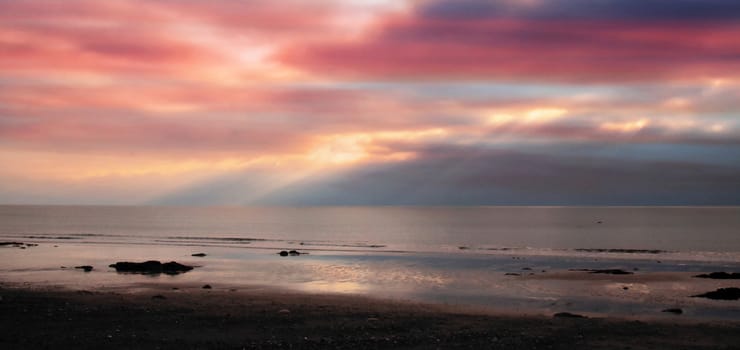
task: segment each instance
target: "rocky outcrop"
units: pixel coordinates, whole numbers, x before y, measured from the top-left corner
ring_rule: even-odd
[[[287,251],[283,250],[278,253],[279,255],[284,257],[287,256],[300,256],[301,254],[305,254],[307,253],[302,253],[298,251],[294,250]]]
[[[568,312],[561,312],[553,315],[554,318],[587,318],[587,317],[582,315],[570,313]]]
[[[579,271],[588,272],[594,274],[603,274],[622,275],[629,275],[634,273],[632,272],[626,271],[619,269],[572,269],[569,271]]]
[[[695,277],[699,278],[718,279],[740,279],[740,273],[715,272],[711,272],[713,273],[706,274],[702,274],[694,276]]]
[[[671,313],[679,315],[683,313],[683,310],[679,308],[668,308],[670,309],[666,309],[662,310],[662,312],[667,313]]]
[[[605,253],[613,253],[636,254],[657,254],[664,253],[667,252],[663,250],[651,249],[632,249],[612,248],[608,249],[600,248],[576,248],[575,251],[580,252]]]
[[[26,249],[28,247],[33,247],[38,246],[38,244],[32,243],[27,243],[19,242],[10,241],[6,242],[0,242],[0,246],[5,246],[18,248],[22,249]]]
[[[81,266],[75,266],[75,269],[81,269],[85,271],[83,272],[88,272],[92,271],[93,267],[94,266],[87,265],[83,265]]]
[[[740,288],[730,287],[732,288],[720,288],[714,291],[692,296],[693,297],[699,297],[711,299],[716,300],[740,300]]]
[[[602,269],[598,270],[593,270],[589,271],[590,273],[597,274],[603,274],[622,275],[629,275],[634,273],[632,272],[626,271],[619,269]]]
[[[115,268],[117,272],[131,273],[154,274],[164,273],[173,275],[186,272],[192,270],[194,267],[181,264],[173,261],[165,263],[162,263],[158,261],[150,260],[152,261],[138,262],[118,262],[108,266]]]

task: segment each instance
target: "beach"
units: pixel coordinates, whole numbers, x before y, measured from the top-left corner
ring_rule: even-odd
[[[698,322],[679,319],[651,321],[610,318],[577,318],[489,313],[441,305],[383,300],[366,297],[295,293],[265,290],[204,289],[198,285],[152,286],[131,291],[91,291],[60,288],[10,285],[4,283],[0,290],[0,346],[5,349],[71,348],[79,349],[96,348],[121,349],[130,348],[159,349],[207,348],[302,349],[395,348],[418,349],[441,348],[556,349],[736,349],[740,343],[740,324],[736,322]]]
[[[732,234],[737,226],[737,208],[692,211],[688,209],[470,208],[309,208],[305,209],[96,207],[9,207],[0,207],[0,293],[2,348],[377,348],[648,349],[653,348],[704,349],[733,348],[740,343],[740,264],[738,243]],[[674,217],[693,212],[694,219],[670,226]],[[628,237],[620,246],[618,237]]]
[[[7,349],[73,348],[78,349],[188,349],[218,348],[231,349],[427,349],[431,348],[564,349],[740,349],[740,309],[737,300],[714,300],[692,297],[696,293],[737,285],[737,280],[700,278],[692,272],[665,272],[570,269],[499,274],[505,282],[477,292],[460,290],[451,295],[442,292],[426,298],[414,293],[396,294],[355,290],[344,285],[304,289],[289,284],[270,286],[261,281],[230,280],[221,275],[204,273],[209,260],[207,254],[194,269],[178,273],[137,273],[116,271],[115,267],[83,266],[10,274],[18,276],[46,276],[46,280],[11,281],[5,275],[0,280],[0,347]],[[25,249],[7,246],[3,252],[28,253],[39,247],[32,244]],[[523,291],[520,286],[537,287],[515,299],[511,294]],[[543,292],[561,297],[538,298]]]

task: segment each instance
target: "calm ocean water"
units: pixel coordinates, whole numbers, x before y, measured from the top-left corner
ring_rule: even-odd
[[[684,306],[686,316],[740,320],[740,306],[708,303],[688,296],[720,287],[740,287],[737,281],[709,281],[690,277],[698,272],[740,271],[740,208],[572,207],[128,207],[96,206],[0,206],[0,241],[16,241],[39,244],[25,249],[0,247],[0,281],[64,286],[75,288],[129,288],[148,283],[211,284],[216,288],[252,288],[256,286],[322,293],[350,293],[415,300],[543,312],[568,311],[624,315],[649,314],[666,307]],[[198,266],[195,270],[178,276],[149,276],[118,274],[107,265],[119,261],[140,261],[152,259],[178,262]],[[637,271],[625,280],[597,278],[570,269],[608,269]],[[277,251],[294,249],[306,253],[298,257],[279,257]],[[72,268],[78,265],[91,265],[96,268],[88,274]],[[198,251],[208,254],[203,258],[190,256]]]
[[[286,207],[253,208],[249,207],[118,207],[96,206],[0,206],[0,237],[5,240],[19,239],[41,242],[58,242],[175,245],[188,244],[259,248],[282,248],[297,245],[306,250],[332,251],[417,252],[476,253],[513,251],[517,253],[594,253],[600,249],[656,250],[688,256],[693,253],[708,257],[715,256],[735,259],[740,251],[740,207],[596,207]]]

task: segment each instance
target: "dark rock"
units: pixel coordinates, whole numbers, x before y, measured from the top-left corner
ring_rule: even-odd
[[[554,318],[588,318],[582,315],[576,314],[575,314],[567,312],[561,312],[553,315]]]
[[[11,241],[7,241],[5,242],[0,242],[0,246],[8,246],[22,249],[26,249],[28,247],[34,247],[39,245],[37,244],[31,243],[27,243]]]
[[[740,288],[730,287],[732,288],[720,288],[715,291],[705,293],[697,295],[691,297],[699,297],[711,299],[716,300],[740,300]]]
[[[208,284],[207,284],[203,286],[202,285],[202,289],[212,289],[212,286]]]
[[[679,308],[668,308],[670,309],[666,309],[662,310],[662,312],[667,313],[671,313],[679,315],[683,313],[683,310]]]
[[[283,250],[278,253],[279,255],[284,257],[287,256],[299,256],[302,254],[308,254],[306,253],[302,253],[298,251],[294,250],[287,251]]]
[[[711,272],[713,273],[706,274],[702,274],[694,276],[695,277],[699,278],[720,279],[740,279],[740,273],[715,272]]]
[[[581,271],[588,272],[594,274],[604,274],[623,275],[629,275],[634,273],[632,272],[626,271],[619,269],[572,269],[569,271]]]
[[[523,268],[522,269],[522,270],[529,271],[530,271],[533,269],[529,267],[525,267]]]
[[[505,273],[506,276],[521,276],[521,274],[517,273]]]
[[[85,265],[81,266],[76,266],[75,269],[81,269],[85,271],[86,272],[90,272],[93,268],[93,266]]]
[[[636,254],[658,254],[667,252],[663,250],[651,249],[635,249],[613,248],[608,249],[604,248],[577,248],[573,250],[580,252],[603,253],[613,253]]]
[[[193,267],[185,265],[172,261],[164,264],[158,261],[152,261],[154,260],[140,263],[136,262],[119,262],[108,266],[115,268],[117,272],[133,273],[154,274],[164,273],[167,274],[177,274],[186,272],[192,270]]]
[[[204,257],[208,254],[202,253],[194,253],[196,254],[191,254],[191,256],[196,257]]]
[[[622,289],[625,290],[629,290],[629,287],[625,286],[624,285]]]
[[[172,273],[177,273],[189,271],[193,269],[193,267],[185,265],[172,261],[171,262],[165,263],[162,264],[162,271],[169,274]]]

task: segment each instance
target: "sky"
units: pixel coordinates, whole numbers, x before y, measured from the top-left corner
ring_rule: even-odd
[[[213,0],[0,0],[0,204],[225,205],[740,205],[740,2],[727,0]]]

